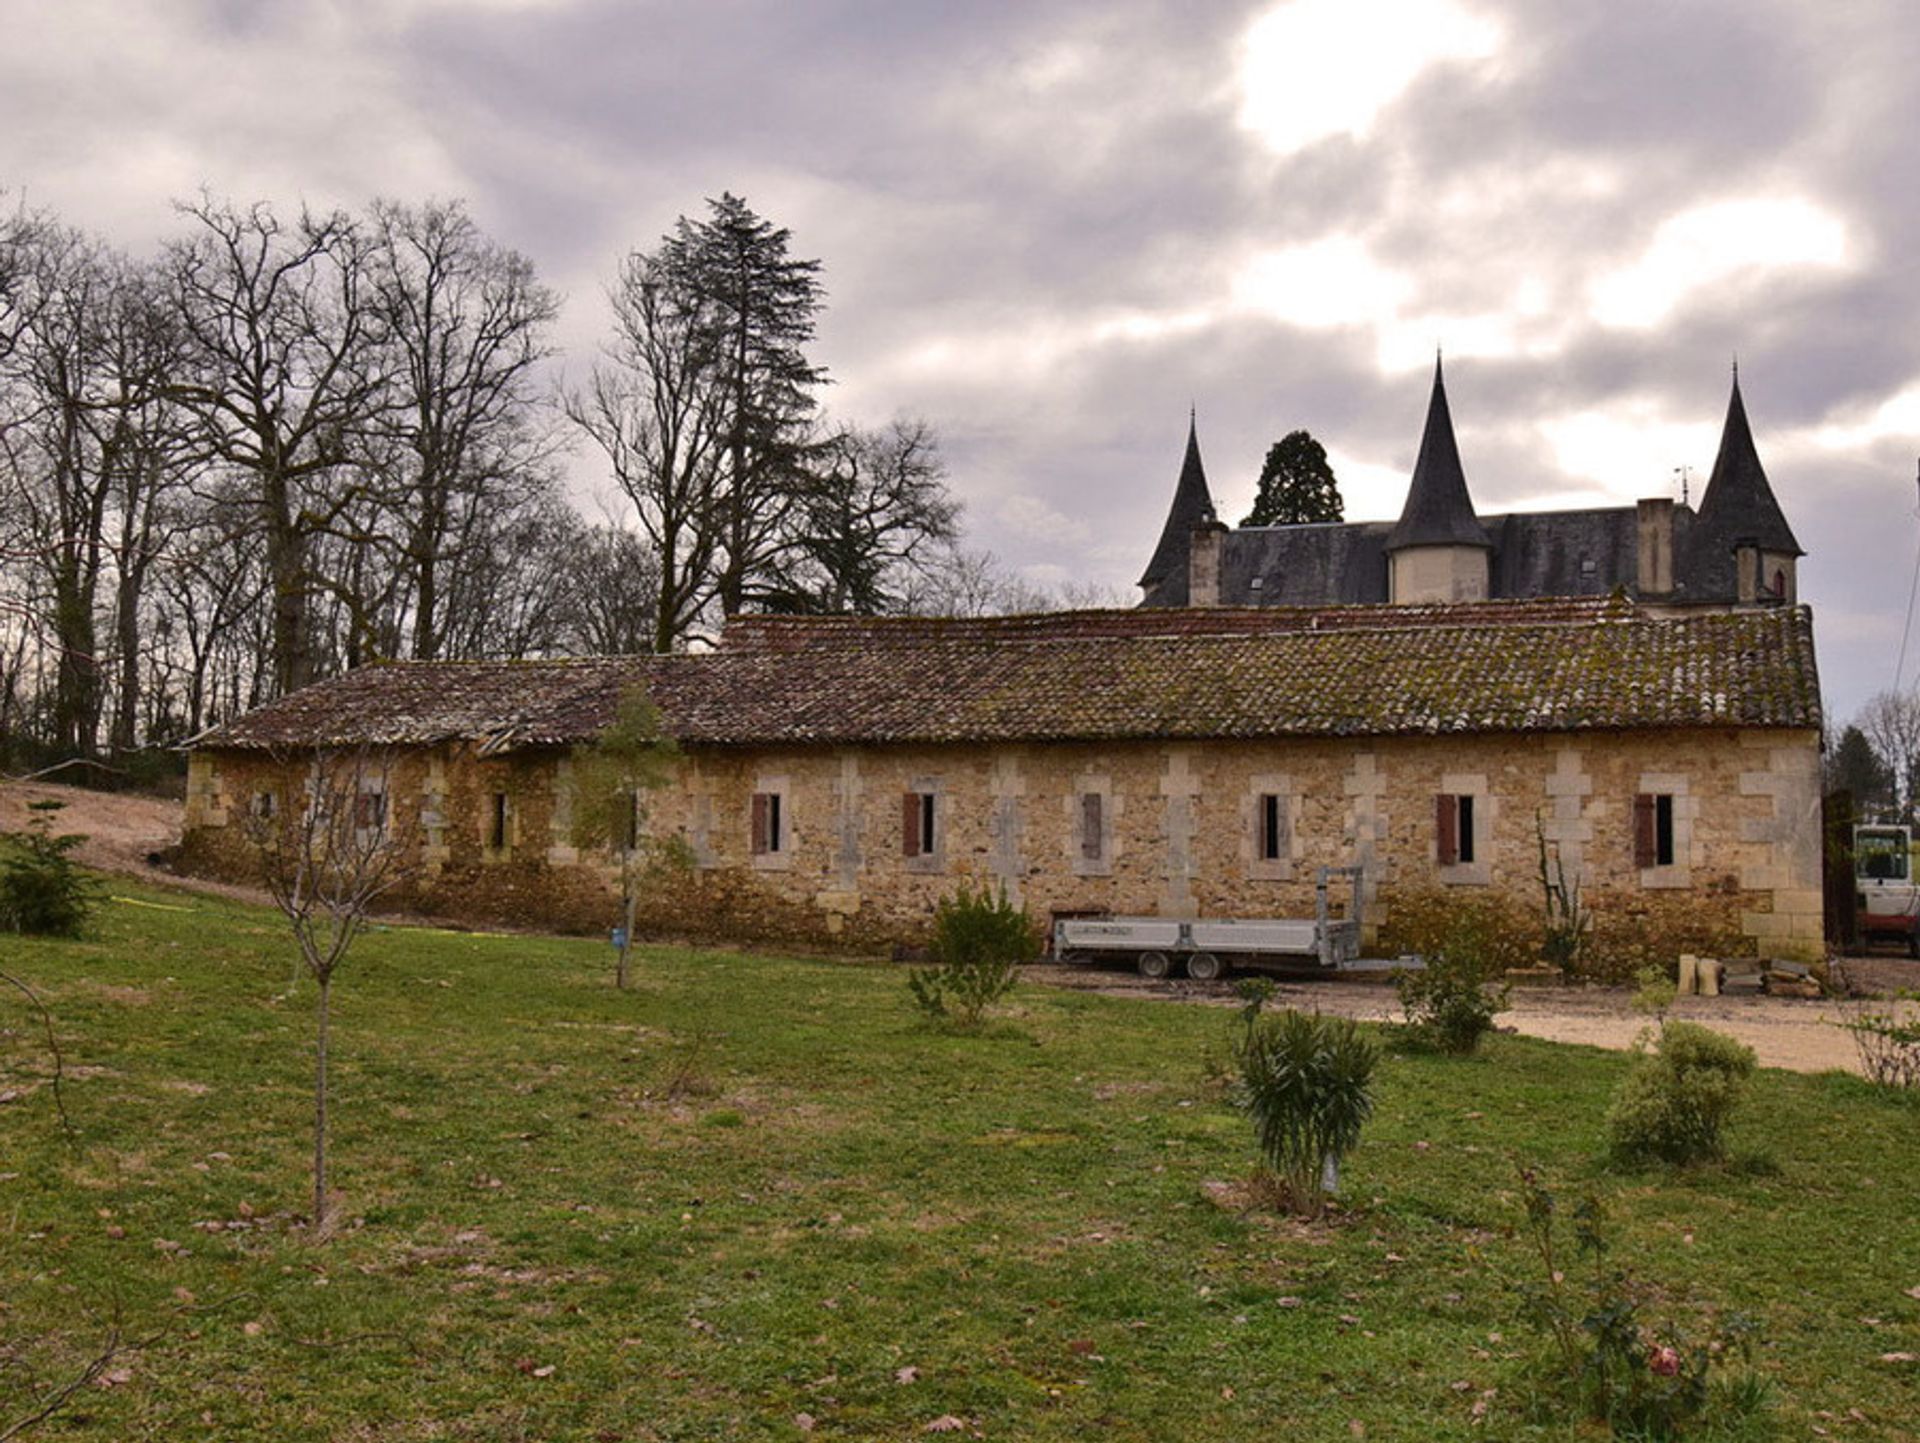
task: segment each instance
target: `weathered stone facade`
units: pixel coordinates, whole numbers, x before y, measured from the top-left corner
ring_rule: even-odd
[[[1538,907],[1540,837],[1546,837],[1595,909],[1711,921],[1767,956],[1816,957],[1821,949],[1819,736],[1811,727],[1697,727],[1431,736],[686,748],[671,784],[652,797],[647,833],[684,860],[652,867],[641,913],[652,930],[861,946],[923,940],[936,902],[961,879],[1000,882],[1041,921],[1065,910],[1217,917],[1311,916],[1317,867],[1362,865],[1368,938],[1391,921],[1396,896],[1437,887],[1500,893]],[[387,787],[394,817],[418,819],[420,878],[408,902],[450,914],[597,930],[615,917],[613,862],[573,847],[567,752],[538,745],[491,756],[464,740],[404,750]],[[297,795],[304,768],[264,752],[208,746],[192,757],[184,865],[238,875],[249,866],[241,819],[259,792]],[[1476,841],[1471,859],[1439,860],[1436,796],[1471,797]],[[1670,862],[1636,866],[1635,796],[1662,796]],[[903,796],[933,796],[934,836],[920,855],[905,855]],[[755,792],[780,797],[780,846],[755,855],[751,821]]]

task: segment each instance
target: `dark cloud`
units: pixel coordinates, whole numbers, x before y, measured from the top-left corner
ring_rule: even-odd
[[[633,3],[629,0],[373,0],[356,7],[212,0],[146,15],[97,0],[0,0],[12,57],[0,55],[0,180],[139,247],[168,228],[165,200],[194,186],[359,203],[374,192],[466,195],[477,217],[566,290],[568,366],[583,369],[603,322],[599,290],[618,259],[724,188],[741,193],[825,262],[831,305],[820,334],[838,408],[870,417],[915,410],[938,424],[977,539],[1017,564],[1127,585],[1152,545],[1177,471],[1191,402],[1221,502],[1237,515],[1269,442],[1306,425],[1353,467],[1352,490],[1389,515],[1418,441],[1435,343],[1448,347],[1451,395],[1474,494],[1489,508],[1603,487],[1623,499],[1662,488],[1683,463],[1704,478],[1737,352],[1762,451],[1809,556],[1803,591],[1817,606],[1828,694],[1846,711],[1887,680],[1915,544],[1912,435],[1865,425],[1883,401],[1920,384],[1919,20],[1901,0],[1685,0],[1659,5],[1568,5],[1559,0],[1455,0],[1501,28],[1494,53],[1427,66],[1366,125],[1277,155],[1240,124],[1239,39],[1265,4],[1195,6],[1164,0]],[[1744,201],[1792,202],[1845,228],[1845,263],[1703,268],[1639,324],[1609,323],[1595,296],[1658,248],[1675,216]],[[1243,277],[1258,256],[1334,240],[1368,259],[1378,278],[1343,296],[1352,323],[1328,326],[1251,304]],[[1566,461],[1550,440],[1572,419],[1675,440]],[[1265,83],[1294,86],[1339,60],[1309,47]]]

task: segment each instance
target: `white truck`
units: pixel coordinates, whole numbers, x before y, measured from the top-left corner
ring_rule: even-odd
[[[1360,867],[1323,867],[1318,870],[1314,919],[1184,920],[1149,917],[1063,918],[1054,925],[1055,959],[1068,964],[1129,959],[1143,977],[1167,978],[1178,964],[1195,981],[1219,979],[1231,966],[1308,965],[1330,970],[1348,967],[1359,955]],[[1330,896],[1330,884],[1337,879],[1351,883],[1350,895],[1337,902]]]
[[[1854,828],[1854,846],[1857,922],[1863,942],[1894,941],[1906,946],[1911,956],[1920,959],[1920,893],[1913,876],[1910,829],[1903,826],[1864,825]]]

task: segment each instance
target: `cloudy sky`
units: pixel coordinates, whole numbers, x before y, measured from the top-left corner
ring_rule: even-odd
[[[562,341],[576,373],[592,358],[615,260],[730,188],[824,261],[831,301],[819,337],[837,413],[870,422],[914,412],[938,425],[974,540],[1041,582],[1085,577],[1130,593],[1164,516],[1193,404],[1215,493],[1230,520],[1244,512],[1267,443],[1302,425],[1327,444],[1355,520],[1397,515],[1418,440],[1435,346],[1443,347],[1468,480],[1483,512],[1677,494],[1681,466],[1705,484],[1736,354],[1764,463],[1805,549],[1800,593],[1816,607],[1826,695],[1841,715],[1893,681],[1920,535],[1915,483],[1920,411],[1920,14],[1908,0],[1186,0],[142,0],[0,0],[0,188],[141,251],[176,228],[169,202],[197,191],[356,208],[373,195],[463,197],[489,232],[524,251],[568,298]]]

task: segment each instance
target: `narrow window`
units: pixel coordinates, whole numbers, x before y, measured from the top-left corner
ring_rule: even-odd
[[[931,792],[906,792],[903,798],[903,856],[914,857],[932,854],[936,849],[936,794]]]
[[[780,853],[784,847],[784,836],[781,794],[775,792],[758,792],[753,795],[751,812],[752,850],[754,855],[770,855]]]
[[[509,843],[509,795],[504,792],[496,792],[491,795],[487,846],[496,850],[505,849]]]
[[[253,794],[251,810],[255,818],[264,821],[271,820],[276,814],[277,801],[275,793],[271,791],[263,791]]]
[[[1283,797],[1276,794],[1264,794],[1259,797],[1257,856],[1264,861],[1281,861],[1287,854],[1287,816]]]
[[[357,794],[355,801],[355,826],[362,831],[378,830],[384,826],[386,813],[386,800],[384,792],[364,791]]]
[[[1103,800],[1101,794],[1094,792],[1081,794],[1081,853],[1083,860],[1098,861],[1103,858]]]
[[[1634,806],[1634,842],[1635,866],[1641,869],[1675,865],[1674,798],[1672,794],[1641,794],[1636,796]]]
[[[1475,861],[1477,848],[1475,798],[1469,794],[1437,794],[1435,798],[1436,860],[1442,866],[1471,863]]]

